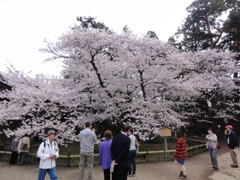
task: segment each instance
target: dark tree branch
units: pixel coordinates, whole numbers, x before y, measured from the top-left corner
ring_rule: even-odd
[[[140,84],[143,95],[143,98],[146,99],[146,94],[145,87],[144,83],[143,74],[144,71],[142,70],[138,70],[140,77],[141,83]]]
[[[96,74],[99,81],[100,86],[105,89],[105,90],[108,96],[111,98],[113,97],[111,93],[104,88],[106,88],[106,85],[105,85],[99,72],[94,60],[95,56],[95,54],[91,54],[91,59],[90,63],[92,66]]]

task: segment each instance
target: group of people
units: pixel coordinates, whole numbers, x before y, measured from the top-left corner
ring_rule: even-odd
[[[133,130],[127,125],[123,125],[121,129],[121,134],[117,135],[112,139],[112,132],[108,129],[104,134],[105,140],[99,144],[99,159],[98,164],[102,167],[104,176],[104,180],[110,180],[112,175],[112,180],[123,180],[127,179],[127,176],[134,176],[136,173],[136,159],[137,149],[140,145],[136,138],[133,134]],[[88,122],[84,124],[86,126],[85,130],[81,131],[79,136],[81,149],[80,152],[80,180],[84,180],[84,169],[86,165],[88,169],[88,175],[87,179],[92,180],[93,159],[94,145],[97,140],[94,130],[91,123]]]
[[[140,145],[137,139],[133,134],[133,130],[127,125],[123,125],[121,129],[121,133],[113,137],[112,131],[108,130],[104,132],[105,140],[99,144],[99,159],[98,163],[102,168],[104,176],[104,180],[110,180],[112,175],[112,180],[127,180],[127,176],[135,176],[136,172],[136,157],[138,149]],[[38,180],[44,180],[46,173],[48,173],[51,180],[57,180],[58,178],[56,172],[56,160],[59,156],[59,150],[57,142],[55,141],[56,133],[54,130],[49,130],[47,134],[47,139],[40,144],[37,155],[40,159]],[[95,130],[90,122],[85,122],[85,129],[81,131],[79,135],[80,145],[80,169],[79,180],[84,180],[84,170],[86,166],[88,171],[87,176],[87,180],[92,180],[92,173],[94,161],[94,146],[97,141]],[[30,139],[26,135],[21,138],[16,137],[11,144],[12,154],[10,164],[16,164],[23,165],[30,146]],[[185,159],[187,159],[187,144],[181,131],[177,131],[176,134],[177,138],[176,145],[176,151],[174,154],[175,161],[180,171],[179,178],[183,179],[187,179],[187,176],[185,164]],[[225,134],[227,139],[227,143],[230,150],[230,154],[233,162],[231,165],[232,168],[238,168],[237,156],[239,147],[238,138],[231,125],[227,125],[225,128]],[[220,147],[216,133],[215,135],[212,129],[208,129],[208,133],[205,138],[206,142],[206,146],[209,150],[213,170],[218,170],[217,151]]]
[[[30,148],[30,138],[29,138],[26,133],[25,135],[21,137],[22,136],[17,135],[13,141],[11,143],[11,149],[12,153],[9,164],[13,165],[15,164],[20,165],[24,165]]]
[[[233,164],[229,165],[233,168],[238,168],[238,164],[237,157],[239,149],[239,144],[238,139],[236,134],[233,130],[233,126],[231,125],[227,125],[226,127],[225,125],[225,130],[224,134],[226,135],[227,140],[227,144],[229,148],[230,154]],[[214,170],[218,170],[217,151],[221,146],[220,145],[218,142],[218,140],[217,135],[213,133],[212,129],[210,128],[208,131],[208,135],[206,135],[206,145],[209,150],[210,154],[211,161],[212,163],[212,167]]]
[[[183,179],[187,179],[186,168],[184,164],[185,159],[187,159],[187,146],[186,141],[182,136],[182,135],[181,131],[177,131],[176,136],[177,134],[177,139],[175,157],[175,161],[177,164],[180,172],[179,177],[179,178]],[[230,155],[233,163],[230,166],[233,168],[238,168],[238,163],[237,156],[239,152],[239,144],[238,139],[236,134],[233,130],[233,126],[228,124],[225,128],[224,134],[226,135],[227,143],[228,146],[230,151]],[[208,128],[208,133],[205,138],[206,144],[206,146],[209,150],[212,167],[214,170],[218,170],[217,152],[220,147],[221,149],[221,145],[218,142],[217,134],[213,133],[213,132],[212,128]]]
[[[123,125],[120,135],[116,135],[112,140],[112,132],[108,129],[104,134],[105,140],[99,144],[99,160],[98,162],[101,167],[103,171],[104,177],[105,180],[110,180],[112,175],[112,180],[123,180],[127,179],[127,176],[134,176],[136,173],[136,160],[137,149],[140,145],[136,138],[133,134],[133,130],[127,125]],[[47,140],[41,143],[38,150],[37,155],[40,159],[38,180],[44,180],[47,173],[49,174],[51,180],[57,180],[58,178],[56,172],[56,160],[59,156],[59,149],[57,144],[55,140],[56,134],[55,130],[50,130],[47,134]],[[97,141],[95,130],[90,122],[85,122],[85,129],[81,131],[79,135],[80,145],[80,169],[79,180],[84,180],[84,170],[86,166],[88,171],[87,176],[87,180],[92,180],[92,173],[94,161],[94,146]]]

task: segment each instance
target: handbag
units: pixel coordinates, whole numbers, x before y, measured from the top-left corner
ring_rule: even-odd
[[[218,142],[217,145],[217,149],[221,149],[221,146]]]
[[[22,143],[21,148],[21,150],[25,150],[23,151],[28,150],[28,145],[24,143]]]

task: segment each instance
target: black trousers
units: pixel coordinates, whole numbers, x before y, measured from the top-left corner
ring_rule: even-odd
[[[110,180],[110,169],[107,169],[103,170],[104,174],[104,180]]]
[[[113,177],[112,180],[127,180],[128,172],[129,171],[128,167],[123,167],[116,165],[114,167]]]
[[[27,158],[28,153],[26,152],[22,152],[18,154],[18,165],[24,165]]]
[[[16,164],[17,163],[18,153],[17,151],[12,151],[12,152],[9,164]]]

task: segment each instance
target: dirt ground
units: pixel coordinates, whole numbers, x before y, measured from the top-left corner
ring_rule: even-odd
[[[230,153],[224,153],[218,157],[218,161],[220,162],[219,171],[214,172],[210,177],[209,175],[209,179],[214,180],[240,180],[240,168],[231,168],[230,165],[232,162],[230,157]],[[240,164],[240,159],[238,156],[238,161]]]
[[[236,169],[232,169],[230,166],[231,162],[227,147],[223,147],[219,152],[218,160],[219,162],[219,170],[217,171],[212,170],[209,156],[208,152],[203,153],[195,156],[186,160],[186,165],[188,173],[188,180],[240,180],[240,168]],[[127,179],[134,180],[174,180],[178,179],[178,173],[176,166],[172,160],[167,162],[149,163],[137,165],[137,175],[134,177],[130,177]],[[4,162],[0,162],[0,180],[37,180],[38,171],[38,167],[33,165],[19,166],[11,166]],[[65,167],[57,167],[57,173],[60,180],[78,180],[79,169],[76,167],[69,168]],[[103,180],[103,173],[100,167],[94,167],[93,180]],[[46,180],[50,180],[47,176]]]

